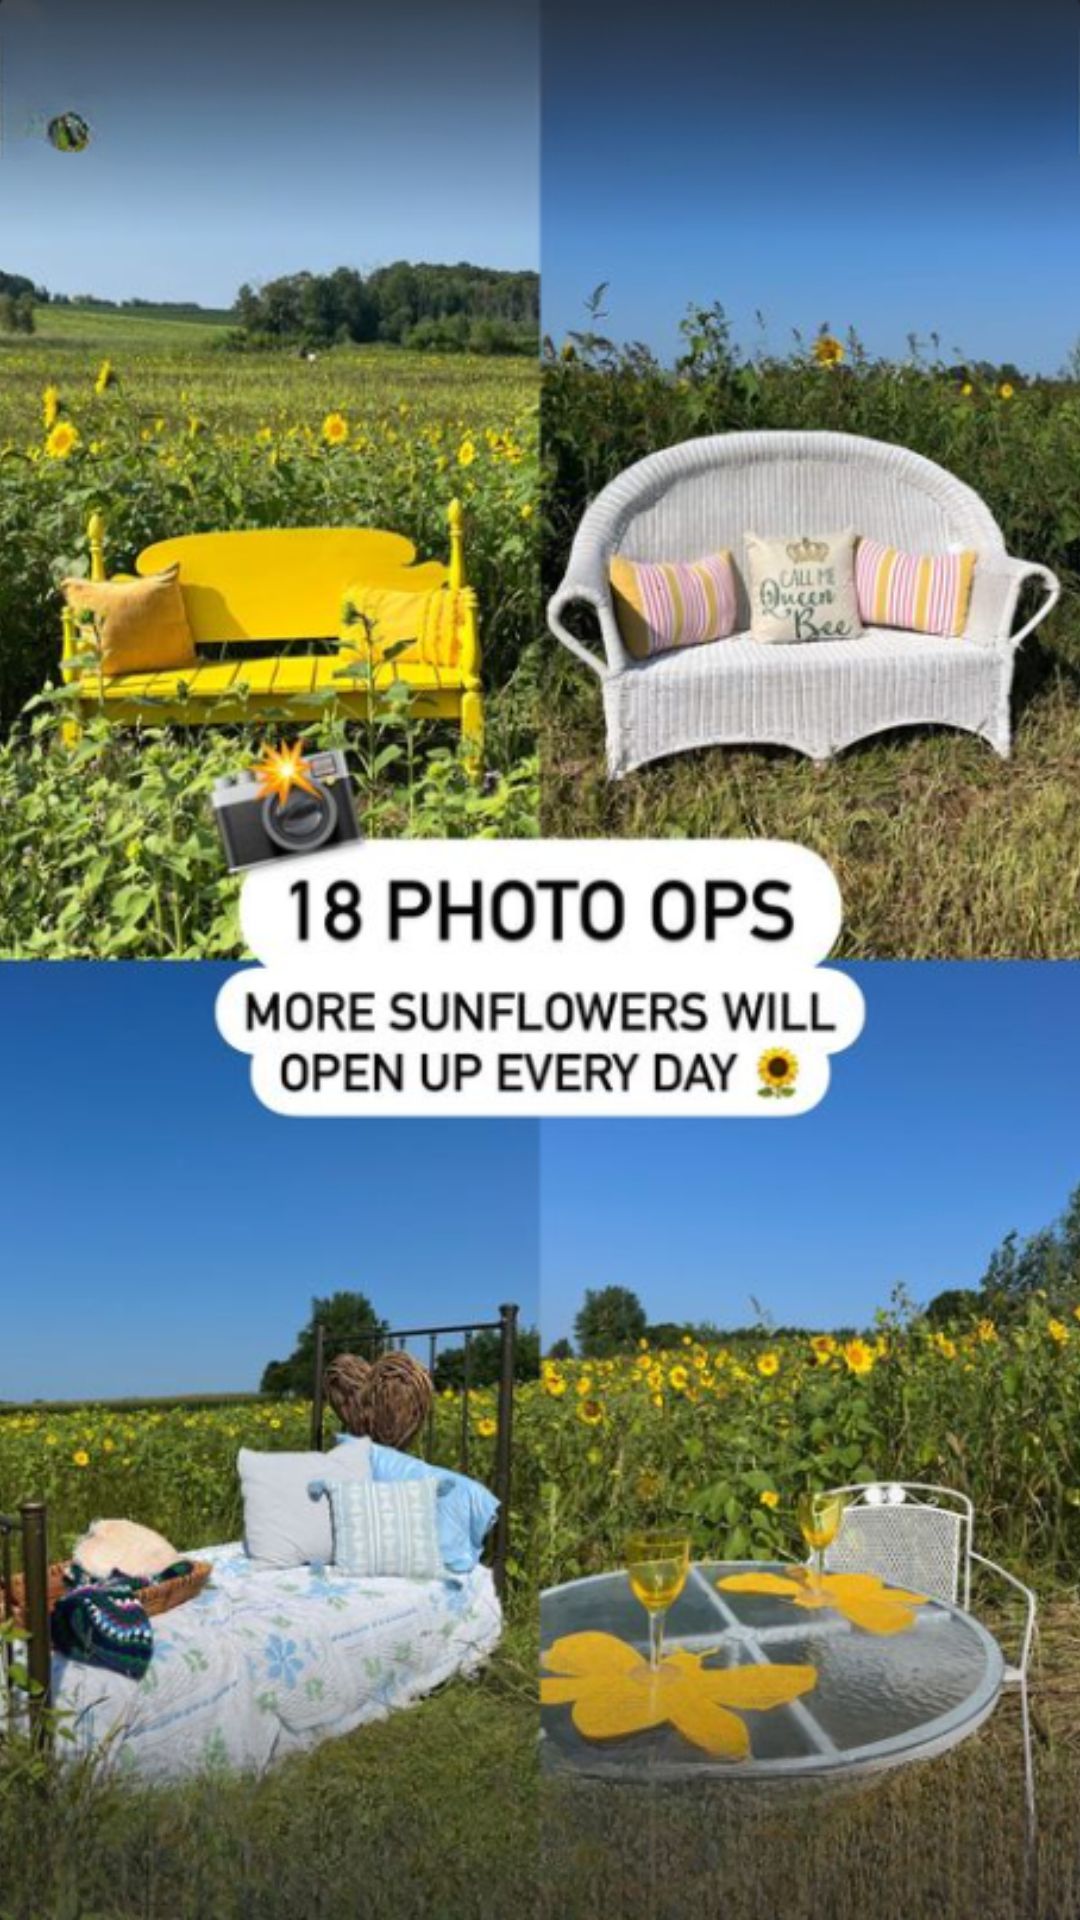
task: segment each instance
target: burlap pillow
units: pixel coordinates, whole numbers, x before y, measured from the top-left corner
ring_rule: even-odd
[[[66,603],[77,615],[91,613],[100,651],[100,670],[104,676],[195,667],[197,656],[178,580],[179,566],[175,565],[164,572],[129,581],[96,582],[73,578],[63,581]]]
[[[766,642],[795,642],[858,637],[863,631],[859,615],[854,566],[855,535],[853,530],[827,536],[763,539],[748,533],[746,547],[752,638]]]

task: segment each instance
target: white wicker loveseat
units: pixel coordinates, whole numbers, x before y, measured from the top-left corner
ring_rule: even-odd
[[[1061,586],[1047,567],[1011,558],[991,513],[976,493],[937,465],[906,449],[858,436],[821,432],[760,431],[694,439],[647,457],[620,474],[588,507],[575,537],[565,579],[549,603],[549,624],[556,637],[599,675],[603,685],[610,773],[614,778],[663,755],[718,743],[769,743],[790,746],[820,761],[865,736],[902,725],[941,723],[982,735],[1005,757],[1010,748],[1010,695],[1015,651],[1056,604]],[[942,638],[871,627],[860,638],[766,645],[748,636],[744,536],[818,536],[846,528],[909,551],[944,552],[961,546],[978,552],[966,630],[961,638]],[[616,552],[637,561],[692,561],[723,548],[731,549],[738,583],[737,631],[730,639],[633,659],[620,637],[609,582],[609,563]],[[599,620],[606,661],[568,629],[561,616],[574,601],[588,602]],[[1036,614],[1016,634],[1012,630],[1021,588],[1028,577],[1039,577],[1048,591]]]

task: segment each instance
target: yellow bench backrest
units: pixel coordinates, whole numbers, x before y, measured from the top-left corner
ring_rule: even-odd
[[[439,562],[416,563],[415,547],[403,535],[372,529],[313,529],[303,528],[186,535],[154,544],[140,554],[135,565],[140,576],[158,572],[177,563],[188,617],[195,642],[297,640],[335,637],[339,632],[345,592],[352,585],[420,591],[441,587],[449,582],[451,569]]]

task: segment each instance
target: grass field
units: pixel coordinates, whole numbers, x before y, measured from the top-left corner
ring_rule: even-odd
[[[187,532],[293,525],[374,525],[405,533],[425,559],[448,555],[447,507],[455,497],[465,505],[466,576],[478,593],[487,719],[487,785],[472,788],[461,761],[459,732],[386,700],[368,725],[347,727],[331,706],[313,713],[305,734],[311,745],[347,745],[365,833],[390,836],[529,836],[536,832],[539,800],[535,747],[537,368],[525,360],[339,347],[308,361],[287,352],[226,353],[218,324],[61,310],[43,312],[38,336],[0,340],[0,919],[5,957],[223,957],[239,953],[235,881],[226,876],[208,801],[214,778],[255,758],[260,736],[256,728],[122,731],[95,721],[74,756],[57,739],[63,703],[42,690],[59,680],[59,580],[87,568],[87,520],[94,509],[105,513],[109,569],[121,572],[152,540]],[[296,717],[280,718],[273,730],[295,737]]]
[[[1066,957],[1080,942],[1080,820],[1073,802],[1080,773],[1080,528],[1072,479],[1080,453],[1080,388],[1060,381],[1017,388],[917,361],[903,365],[867,361],[854,341],[840,367],[821,366],[803,349],[786,360],[744,361],[718,340],[712,357],[692,357],[677,377],[630,353],[551,362],[544,372],[545,585],[557,586],[581,512],[602,486],[639,456],[696,435],[751,428],[823,429],[853,432],[911,447],[970,482],[989,503],[1013,552],[1051,566],[1065,582],[1062,604],[1019,656],[1015,690],[1013,758],[1004,763],[981,741],[948,730],[908,729],[858,744],[821,767],[780,748],[714,748],[656,763],[613,784],[605,779],[599,689],[551,640],[546,660],[542,721],[543,831],[555,835],[602,837],[766,836],[792,839],[820,851],[838,875],[846,911],[840,951],[848,957]]]

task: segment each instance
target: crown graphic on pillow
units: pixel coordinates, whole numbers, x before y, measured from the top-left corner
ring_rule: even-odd
[[[795,564],[822,563],[828,558],[829,546],[827,542],[815,541],[803,536],[801,541],[789,543],[786,548],[788,558]]]

